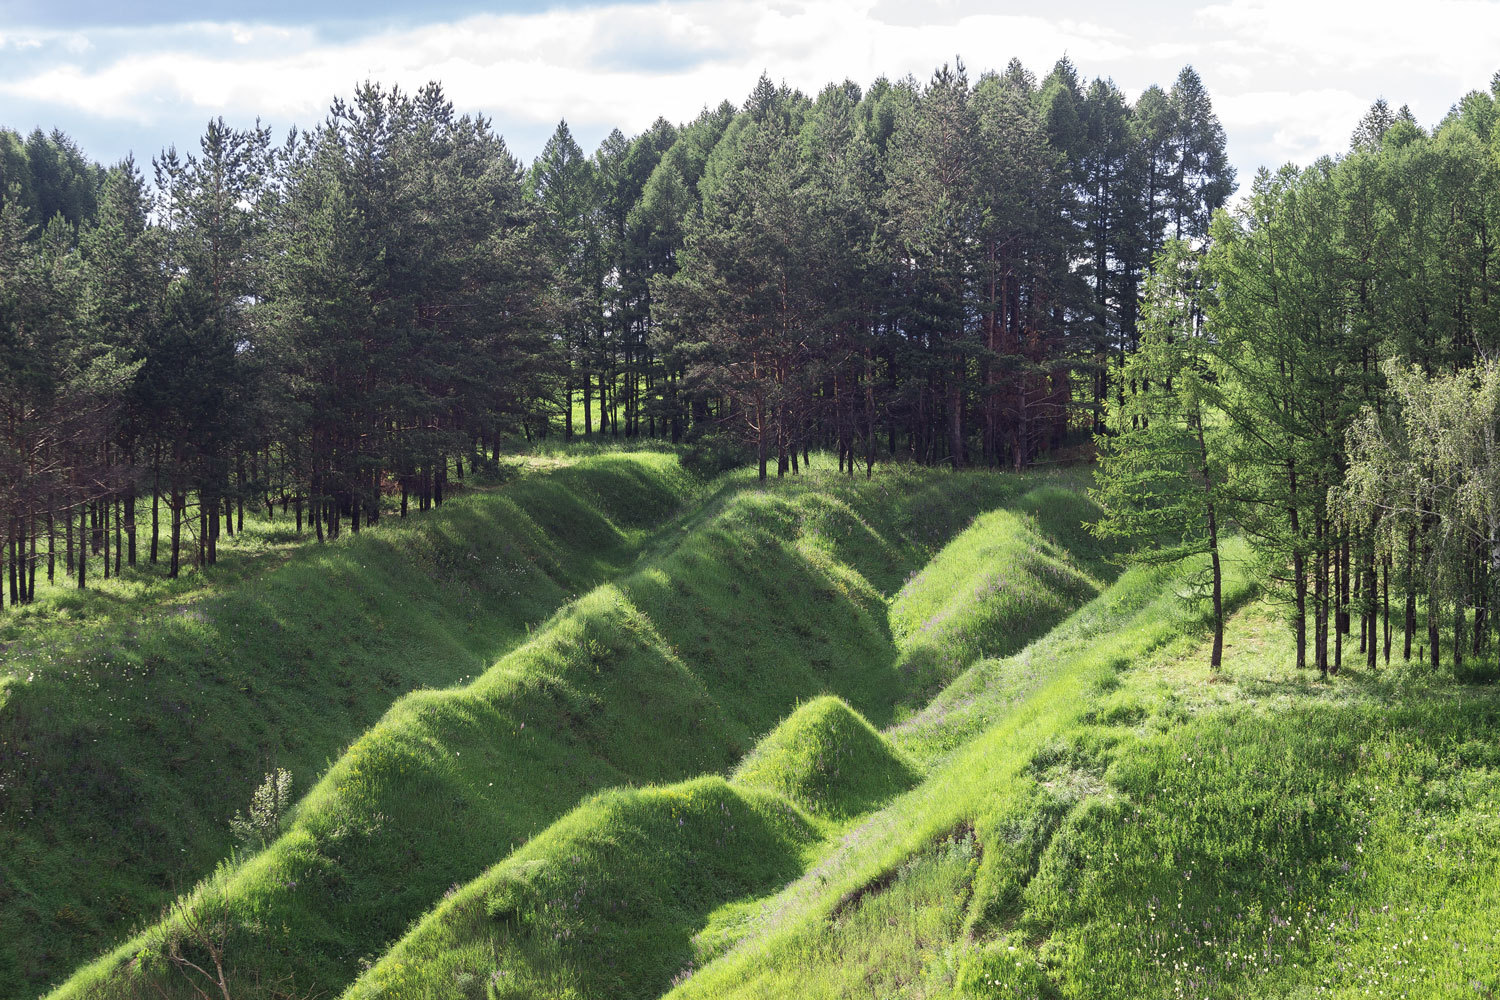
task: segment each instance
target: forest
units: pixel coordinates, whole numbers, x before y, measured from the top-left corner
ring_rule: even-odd
[[[22,862],[0,870],[0,931],[34,936],[0,954],[1,998],[64,984],[57,996],[790,996],[1054,996],[1245,995],[1339,967],[1350,996],[1384,957],[1344,968],[1334,923],[1385,898],[1342,877],[1370,837],[1380,892],[1409,893],[1406,815],[1469,809],[1445,834],[1469,862],[1440,868],[1451,908],[1499,902],[1462,881],[1496,861],[1481,845],[1497,714],[1489,693],[1441,715],[1432,680],[1492,692],[1500,629],[1500,73],[1430,127],[1377,99],[1340,155],[1236,177],[1208,90],[1192,67],[1135,97],[1062,59],[1043,77],[1018,62],[974,76],[958,61],[919,79],[831,83],[812,97],[763,75],[746,98],[583,150],[564,121],[527,166],[481,116],[460,114],[436,82],[414,92],[365,82],[308,129],[208,122],[198,147],[102,167],[62,131],[0,132],[0,467],[7,656],[32,679],[114,646],[132,666],[92,682],[126,709],[102,722],[64,698],[0,679],[0,853],[49,859],[51,886],[23,888]],[[210,589],[206,603],[167,608],[153,639],[128,631],[128,598],[75,624],[40,605],[143,573]],[[129,816],[134,825],[112,902],[68,896],[54,865],[110,866],[98,842]],[[289,548],[258,595],[213,581],[270,531]],[[1351,799],[1371,752],[1403,790],[1442,773],[1446,800]],[[1271,797],[1236,769],[1174,781],[1204,751],[1277,778]],[[191,747],[222,739],[223,762],[144,762],[159,741]],[[1187,904],[1197,927],[1114,881],[1121,873]],[[1210,671],[1173,694],[1133,662],[1173,675],[1186,658]],[[1269,723],[1257,707],[1283,682],[1306,696]],[[883,937],[907,914],[939,952]],[[1492,971],[1452,958],[1477,993],[1500,990]],[[347,621],[304,622],[308,588]],[[97,731],[131,749],[115,763],[84,746]],[[264,730],[230,734],[242,712],[263,713]],[[76,804],[48,804],[68,782],[89,789]],[[125,682],[163,670],[142,702]],[[1226,809],[1248,833],[1216,840]],[[1194,863],[1219,873],[1183,891]]]
[[[1234,183],[1207,94],[1190,68],[1166,91],[1153,86],[1132,107],[1110,82],[1083,83],[1064,61],[1041,83],[1018,64],[971,84],[961,65],[918,82],[829,85],[813,100],[762,78],[741,109],[726,102],[680,127],[661,120],[633,140],[615,132],[589,157],[562,123],[530,169],[522,169],[484,120],[456,115],[436,84],[413,95],[369,85],[333,105],[323,125],[274,144],[270,130],[210,122],[197,153],[154,157],[150,184],[132,161],[101,171],[63,135],[5,136],[4,203],[8,545],[12,602],[28,600],[37,572],[105,573],[143,557],[212,565],[220,533],[233,531],[246,503],[288,509],[321,538],[377,519],[398,491],[400,512],[441,502],[446,481],[514,435],[694,439],[715,454],[749,447],[762,473],[794,471],[812,448],[832,448],[849,470],[891,458],[1023,468],[1101,425],[1113,371],[1135,346],[1143,275],[1168,238],[1200,241]],[[150,541],[138,544],[137,510],[150,497]]]

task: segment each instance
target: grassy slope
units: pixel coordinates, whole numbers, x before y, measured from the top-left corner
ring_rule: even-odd
[[[764,879],[751,891],[709,873],[740,868],[787,873],[787,854],[776,844],[773,867],[749,845],[707,834],[700,819],[663,838],[641,839],[615,828],[615,819],[591,803],[489,871],[427,917],[350,990],[350,997],[467,997],[471,984],[493,982],[497,996],[651,996],[691,970],[695,956],[691,940],[714,908],[775,887]],[[1008,504],[1020,512],[1064,506],[1078,517],[1059,517],[1052,539],[1043,534],[1040,520],[1003,510],[981,516],[908,581],[890,603],[910,626],[897,642],[894,673],[907,683],[912,648],[950,634],[974,648],[1012,649],[1101,587],[1071,559],[1074,546],[1095,562],[1099,555],[1080,528],[1092,509],[1073,492],[1041,484]],[[852,818],[912,786],[919,777],[915,767],[846,703],[823,696],[803,704],[773,730],[741,762],[728,785],[708,778],[727,795],[758,797],[762,810],[799,816],[810,834],[793,870],[800,871],[828,849]],[[534,928],[494,917],[511,911],[510,899],[527,866],[545,859],[547,870],[571,870],[576,904],[566,926],[550,923],[551,944],[538,951]],[[581,830],[598,842],[628,844],[611,862],[568,869],[558,830]],[[636,908],[616,908],[614,901],[644,892],[643,885],[655,893],[651,935],[638,935]],[[994,586],[993,559],[1006,559],[1004,586]],[[686,836],[692,853],[685,867],[680,854]],[[961,599],[952,599],[955,586],[964,588]]]
[[[697,940],[701,954],[719,957],[670,993],[671,997],[992,997],[1017,998],[1491,996],[1500,991],[1500,694],[1399,665],[1373,675],[1352,668],[1325,684],[1292,667],[1285,629],[1264,603],[1245,604],[1232,620],[1225,670],[1208,673],[1201,627],[1173,596],[1184,578],[1135,570],[1045,640],[1009,661],[987,661],[890,736],[910,757],[939,761],[927,782],[848,833],[838,851],[802,879],[762,903],[723,908]],[[1230,592],[1241,605],[1249,591],[1236,569]]]
[[[60,590],[37,607],[5,620],[9,639],[0,678],[0,997],[31,995],[159,909],[181,887],[205,875],[230,849],[228,819],[271,767],[286,766],[304,786],[405,690],[460,681],[513,645],[575,592],[628,564],[654,528],[701,489],[665,454],[641,454],[556,462],[495,490],[471,492],[435,512],[317,547],[288,548],[288,537],[259,538],[258,557],[170,583],[139,573],[84,595]]]
[[[1020,928],[1047,941],[1039,956],[1061,996],[1129,997],[1176,990],[1217,997],[1488,997],[1500,992],[1500,694],[1492,687],[1467,687],[1404,664],[1372,673],[1352,668],[1326,684],[1294,669],[1286,633],[1266,607],[1249,607],[1233,624],[1225,673],[1213,678],[1178,657],[1129,676],[1117,697],[1128,700],[1142,720],[1132,740],[1094,762],[1102,770],[1104,794],[1062,826],[1023,901]]]
[[[896,746],[931,769],[924,783],[846,832],[829,856],[786,889],[755,904],[727,908],[712,917],[699,942],[708,963],[673,996],[803,997],[941,995],[963,964],[968,933],[980,924],[1000,923],[1050,823],[1032,785],[1033,760],[1088,711],[1088,693],[1113,685],[1121,667],[1178,641],[1198,624],[1198,614],[1184,607],[1176,593],[1181,577],[1167,571],[1134,569],[1036,644],[1009,658],[980,660],[927,708],[888,733]],[[1236,597],[1247,589],[1242,578],[1229,584]],[[1075,794],[1059,785],[1058,796]]]
[[[299,993],[340,987],[451,885],[471,878],[509,847],[527,840],[592,791],[627,782],[674,780],[727,768],[797,700],[833,690],[879,723],[893,719],[907,687],[886,622],[885,597],[978,511],[1015,498],[1045,480],[890,468],[869,484],[820,474],[758,492],[746,482],[681,526],[679,541],[662,543],[628,575],[587,595],[467,686],[404,698],[338,762],[298,808],[294,824],[272,848],[220,874],[197,897],[203,912],[225,907],[235,928],[229,948],[239,968],[293,978]],[[174,929],[160,925],[75,977],[59,995],[128,995],[143,977],[179,987],[184,983],[131,963]]]

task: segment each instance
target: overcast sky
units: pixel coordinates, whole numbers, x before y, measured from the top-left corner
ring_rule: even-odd
[[[809,92],[846,77],[864,85],[879,76],[927,78],[936,66],[960,56],[975,76],[1017,57],[1041,76],[1066,52],[1084,78],[1111,77],[1132,99],[1153,81],[1167,87],[1183,64],[1194,64],[1212,94],[1242,181],[1257,168],[1342,151],[1357,119],[1376,97],[1409,104],[1423,125],[1431,125],[1467,90],[1486,87],[1500,64],[1500,3],[1489,0],[1225,0],[1216,3],[1053,0],[1049,3],[885,0],[660,0],[648,3],[523,2],[482,5],[462,0],[427,2],[262,0],[254,5],[177,0],[148,4],[0,0],[0,124],[19,130],[61,127],[96,158],[110,163],[133,151],[142,165],[167,144],[194,149],[204,123],[215,114],[246,127],[258,116],[277,128],[318,123],[334,95],[346,95],[364,78],[411,87],[436,78],[460,110],[484,112],[524,162],[535,156],[560,117],[590,150],[614,127],[633,135],[661,115],[679,123],[725,98],[740,104],[761,72]]]

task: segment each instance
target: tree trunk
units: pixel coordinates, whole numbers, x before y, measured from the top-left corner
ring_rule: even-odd
[[[1384,662],[1388,666],[1391,660],[1392,644],[1392,635],[1389,592],[1391,566],[1392,560],[1388,553],[1382,561],[1382,599],[1383,637],[1383,650]]]
[[[1454,607],[1453,630],[1453,660],[1455,673],[1460,672],[1463,664],[1464,644],[1465,610],[1462,596],[1455,598]]]
[[[1440,667],[1440,605],[1437,593],[1434,589],[1429,588],[1427,612],[1427,622],[1428,638],[1431,649],[1431,666],[1434,671]]]
[[[82,590],[87,588],[87,561],[90,547],[86,537],[87,505],[80,505],[79,512],[79,540],[77,564],[77,573],[78,589]]]
[[[186,501],[185,496],[175,488],[169,496],[169,507],[171,518],[169,534],[169,546],[170,550],[168,578],[175,578],[179,575],[181,558],[181,532],[183,511]]]
[[[1407,539],[1407,557],[1405,567],[1405,585],[1406,597],[1404,609],[1404,660],[1410,661],[1414,636],[1416,629],[1416,528],[1413,524],[1408,530]]]
[[[155,565],[158,561],[159,523],[160,482],[159,459],[159,445],[154,449],[153,464],[152,505],[151,528],[150,557],[151,564]]]
[[[137,564],[137,535],[136,512],[137,498],[133,486],[127,491],[124,501],[125,531],[128,542],[128,563],[133,569]]]

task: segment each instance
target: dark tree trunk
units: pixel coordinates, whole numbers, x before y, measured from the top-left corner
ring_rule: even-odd
[[[86,538],[87,505],[81,505],[79,511],[79,540],[77,564],[77,572],[78,588],[82,590],[87,588],[87,561],[90,547]]]
[[[159,522],[160,481],[159,460],[159,446],[154,449],[153,468],[152,503],[150,557],[150,561],[154,566],[158,561]]]
[[[1388,666],[1390,662],[1392,649],[1392,634],[1389,593],[1390,587],[1391,558],[1388,553],[1382,561],[1382,590],[1383,650],[1384,663]]]
[[[169,578],[175,578],[179,576],[181,561],[181,536],[182,522],[186,498],[180,491],[174,489],[169,497],[170,526],[169,533]]]
[[[128,490],[124,500],[125,528],[126,537],[128,541],[128,564],[132,567],[137,566],[137,534],[136,511],[137,498],[133,486]]]

